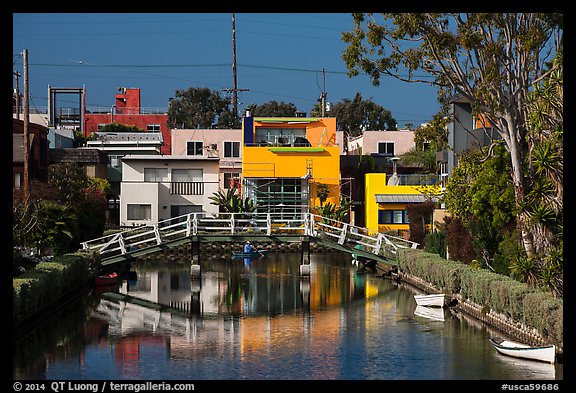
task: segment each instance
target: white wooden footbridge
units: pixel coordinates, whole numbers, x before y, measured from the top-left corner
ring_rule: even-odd
[[[419,244],[398,237],[372,232],[365,228],[358,227],[309,213],[296,214],[274,213],[221,213],[213,218],[200,213],[191,213],[162,221],[155,225],[135,227],[82,243],[83,249],[98,252],[101,256],[101,265],[108,265],[189,243],[191,244],[191,260],[199,254],[199,244],[203,242],[243,242],[247,240],[258,242],[302,242],[304,250],[309,252],[309,242],[316,242],[328,247],[360,256],[368,260],[379,261],[390,265],[395,263],[397,249],[402,248],[416,248]]]

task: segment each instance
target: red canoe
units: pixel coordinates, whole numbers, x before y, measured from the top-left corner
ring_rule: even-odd
[[[94,278],[94,282],[96,286],[98,286],[114,284],[117,282],[118,276],[116,272],[112,272],[114,273],[99,275]]]

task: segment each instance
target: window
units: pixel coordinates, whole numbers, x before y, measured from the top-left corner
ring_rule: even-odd
[[[171,208],[171,218],[177,217],[191,213],[200,213],[204,212],[201,205],[171,205],[170,210]]]
[[[409,222],[407,212],[406,210],[378,210],[378,224],[408,224]]]
[[[292,145],[298,137],[302,138],[306,138],[306,128],[270,128],[260,127],[256,129],[256,142],[261,145]]]
[[[224,157],[240,157],[240,142],[224,142]]]
[[[99,124],[98,124],[97,128],[99,131],[104,128],[107,124],[105,123],[101,123]]]
[[[110,155],[109,158],[110,162],[110,166],[115,168],[121,166],[121,160],[122,156],[114,155]]]
[[[172,169],[172,182],[203,182],[203,169]]]
[[[393,156],[394,156],[394,142],[379,142],[378,145],[378,154]]]
[[[19,172],[15,173],[14,174],[14,187],[16,188],[20,188],[21,186],[21,173],[17,173]]]
[[[127,220],[151,220],[151,204],[127,204]]]
[[[167,182],[168,180],[168,169],[166,168],[145,168],[144,171],[144,181],[147,182]]]
[[[203,142],[201,141],[187,141],[187,155],[203,155]]]
[[[238,173],[230,172],[227,172],[223,173],[223,188],[227,189],[232,188],[233,188],[233,184],[239,184],[240,180],[240,174]]]
[[[279,178],[277,179],[246,179],[246,186],[244,189],[246,195],[253,199],[258,205],[258,212],[283,213],[296,215],[306,211],[308,207],[308,190],[305,180],[298,178]]]
[[[147,132],[160,132],[160,124],[148,124],[147,127]]]

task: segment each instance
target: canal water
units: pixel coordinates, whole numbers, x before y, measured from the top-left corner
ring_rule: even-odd
[[[348,253],[313,253],[310,257],[310,277],[299,277],[300,252],[277,252],[255,259],[232,259],[230,255],[202,255],[200,278],[191,278],[190,261],[138,260],[122,268],[120,283],[116,286],[89,292],[13,345],[13,379],[25,380],[357,380],[562,380],[563,366],[514,359],[498,354],[487,339],[495,333],[451,310],[417,310],[413,296],[418,290],[382,278],[372,271],[363,271],[353,264]]]

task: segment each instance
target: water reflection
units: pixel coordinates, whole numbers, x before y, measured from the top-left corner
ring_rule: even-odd
[[[299,276],[299,254],[292,255],[285,254],[271,254],[261,259],[227,260],[209,259],[202,263],[202,271],[200,279],[192,279],[185,265],[171,270],[161,265],[150,268],[135,266],[131,268],[132,280],[125,280],[119,290],[120,293],[187,312],[198,316],[225,315],[244,316],[267,315],[272,316],[298,310],[311,311],[342,304],[354,299],[371,297],[378,295],[378,289],[374,284],[366,283],[365,276],[349,266],[346,260],[334,263],[326,263],[331,254],[316,254],[311,256],[309,278]]]
[[[252,260],[209,257],[201,261],[201,278],[191,278],[189,264],[133,263],[115,292],[99,295],[91,307],[92,313],[81,329],[66,330],[67,337],[51,341],[42,354],[27,357],[21,347],[16,347],[14,375],[21,379],[160,379],[169,380],[234,379],[388,379],[407,380],[430,379],[562,379],[553,365],[551,374],[527,364],[521,365],[501,359],[488,342],[486,331],[447,311],[443,312],[444,321],[417,315],[413,293],[407,288],[357,270],[346,254],[311,254],[310,277],[299,277],[300,254],[280,253]]]

